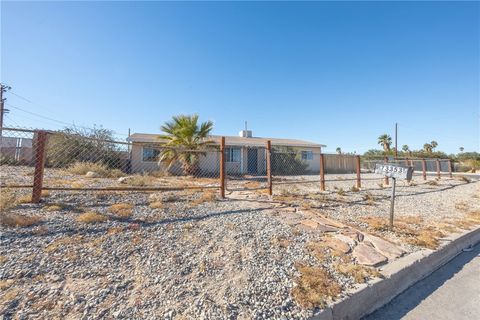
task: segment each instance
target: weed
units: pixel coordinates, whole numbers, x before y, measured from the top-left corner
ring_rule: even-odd
[[[244,187],[248,189],[256,189],[261,188],[262,184],[256,181],[249,181],[244,184]]]
[[[44,207],[45,210],[51,212],[56,211],[60,211],[68,207],[67,205],[59,203],[51,203],[53,204],[49,204]]]
[[[345,196],[346,194],[345,190],[343,188],[339,188],[337,191],[337,194],[340,196]]]
[[[78,175],[84,175],[88,172],[94,172],[101,177],[108,178],[117,178],[125,175],[121,170],[108,168],[105,164],[92,162],[75,162],[66,169],[67,172]]]
[[[126,229],[123,227],[112,227],[107,230],[107,235],[117,234],[122,232]]]
[[[164,207],[164,204],[160,201],[156,201],[149,204],[150,209],[151,208],[154,209],[160,209]]]
[[[329,300],[338,296],[341,291],[341,287],[337,281],[331,277],[325,269],[318,267],[312,267],[299,264],[296,266],[301,275],[297,280],[297,286],[292,291],[293,296],[300,305],[307,308],[324,307]]]
[[[143,175],[135,175],[133,176],[127,178],[129,179],[126,179],[126,183],[129,185],[134,186],[147,186],[154,185],[157,180],[157,178],[151,176]]]
[[[16,205],[16,196],[14,192],[10,189],[2,189],[0,193],[0,211],[5,211],[9,209],[10,209]]]
[[[409,237],[406,239],[407,243],[418,246],[425,247],[431,249],[435,249],[437,248],[439,244],[438,237],[442,234],[440,231],[426,230],[421,230],[417,236]]]
[[[16,203],[21,204],[31,203],[32,197],[31,195],[25,195],[21,196],[16,199]]]
[[[361,190],[356,186],[355,185],[351,187],[350,190],[352,192],[358,192]]]
[[[198,198],[191,201],[192,206],[196,206],[206,202],[212,202],[217,200],[216,192],[212,190],[208,190],[208,191],[203,192],[201,196]]]
[[[425,184],[433,186],[438,186],[438,181],[436,180],[430,180]]]
[[[7,227],[29,227],[37,224],[41,222],[42,220],[37,216],[27,216],[18,214],[8,213],[4,213],[0,215],[0,225]]]
[[[127,218],[133,215],[133,211],[134,205],[129,203],[119,203],[113,205],[108,208],[108,211],[122,218]]]
[[[380,277],[380,273],[374,268],[369,268],[361,265],[349,263],[341,263],[339,262],[334,265],[335,270],[341,274],[350,277],[354,279],[355,283],[365,283],[369,279],[375,277]]]
[[[88,223],[96,223],[103,222],[107,220],[107,217],[103,215],[96,212],[85,212],[77,217],[76,220],[77,222]]]

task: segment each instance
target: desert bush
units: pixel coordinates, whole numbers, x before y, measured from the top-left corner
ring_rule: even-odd
[[[96,223],[103,222],[107,220],[107,217],[101,214],[91,211],[93,212],[86,212],[79,215],[76,219],[77,222],[88,223]]]
[[[54,167],[66,167],[75,162],[97,162],[105,164],[110,168],[122,168],[122,152],[117,145],[111,142],[114,138],[111,130],[95,127],[91,130],[84,130],[74,127],[69,127],[59,132],[49,135],[47,147],[46,165]]]
[[[97,173],[100,177],[117,178],[125,175],[121,170],[117,169],[110,169],[107,165],[97,162],[76,162],[67,167],[67,172],[74,174],[80,175],[84,175],[90,171]]]
[[[119,203],[113,205],[108,208],[108,211],[122,218],[127,218],[133,215],[133,211],[134,205],[129,203]]]
[[[335,298],[341,293],[341,285],[331,276],[328,273],[324,268],[318,267],[313,267],[301,265],[296,265],[301,275],[297,280],[297,286],[293,288],[292,293],[295,300],[302,306],[306,308],[323,307],[327,304],[328,300]]]
[[[305,161],[301,159],[301,153],[295,151],[292,147],[282,148],[277,148],[279,147],[273,149],[271,160],[271,169],[273,175],[300,175],[308,173],[307,169],[308,165]]]
[[[149,186],[155,184],[156,180],[156,178],[151,176],[145,175],[135,175],[127,178],[125,182],[129,185],[134,186]]]
[[[0,225],[7,227],[27,227],[35,225],[41,222],[40,218],[36,216],[29,216],[17,214],[9,213],[4,213],[0,214]]]

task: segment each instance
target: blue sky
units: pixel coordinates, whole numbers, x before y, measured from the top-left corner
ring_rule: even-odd
[[[198,113],[203,120],[214,120],[214,134],[236,135],[247,120],[255,136],[300,138],[326,144],[331,153],[339,146],[345,151],[363,152],[377,147],[376,138],[383,133],[393,134],[394,122],[399,122],[399,145],[406,144],[415,149],[433,139],[439,142],[439,149],[455,153],[461,145],[470,151],[479,150],[480,10],[479,2],[307,2],[303,3],[271,2],[226,3],[98,2],[57,2],[35,3],[1,1],[1,81],[12,86],[12,92],[26,99],[7,93],[9,113],[5,125],[52,128],[60,128],[63,124],[48,119],[85,126],[102,125],[125,135],[130,127],[133,132],[159,132],[159,126],[173,115]],[[46,119],[16,108],[43,115]]]

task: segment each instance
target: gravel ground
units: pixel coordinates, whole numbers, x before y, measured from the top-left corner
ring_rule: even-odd
[[[283,203],[272,201],[260,190],[229,192],[227,200],[201,201],[203,193],[194,191],[158,193],[126,192],[77,192],[51,191],[42,204],[21,204],[11,209],[11,213],[40,216],[44,222],[33,227],[19,228],[1,227],[0,288],[4,293],[0,300],[0,315],[7,319],[54,318],[82,319],[105,318],[226,319],[307,319],[319,309],[303,308],[290,295],[298,274],[296,262],[319,263],[305,248],[307,242],[320,238],[321,234],[298,230],[285,216],[297,216],[301,220],[302,207],[315,208],[332,218],[356,225],[361,216],[387,216],[390,189],[381,187],[377,176],[368,175],[378,180],[364,181],[362,191],[349,191],[355,181],[348,181],[355,175],[335,175],[327,183],[327,191],[319,194],[317,182],[311,183],[276,185],[274,199],[294,197]],[[418,215],[430,219],[463,215],[464,211],[458,208],[480,209],[479,184],[443,178],[434,185],[429,185],[416,178],[413,185],[398,184],[397,215]],[[31,168],[2,167],[0,177],[4,183],[16,173],[15,183],[31,183]],[[332,267],[332,257],[327,257],[320,265],[328,269],[345,292],[354,285],[353,278],[339,274]],[[85,211],[94,211],[110,217],[106,222],[91,224],[77,223],[76,218]],[[133,215],[126,219],[120,219],[109,212],[109,206],[120,203],[134,204]],[[47,170],[45,179],[85,181],[83,177]],[[97,186],[117,183],[108,179],[90,179]],[[158,199],[164,204],[162,208],[151,208],[148,204]],[[367,193],[375,198],[371,204],[364,198]],[[313,177],[298,177],[294,180],[304,181]],[[62,206],[54,210],[48,209],[54,204]],[[410,246],[407,251],[418,249]]]

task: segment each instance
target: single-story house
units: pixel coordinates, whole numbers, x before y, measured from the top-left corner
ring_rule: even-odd
[[[241,130],[238,136],[225,136],[225,154],[226,170],[227,174],[240,175],[246,174],[253,175],[265,174],[266,170],[266,144],[269,139],[273,148],[283,148],[290,151],[294,150],[300,156],[303,163],[305,163],[306,170],[312,172],[319,171],[320,164],[319,156],[321,149],[325,145],[301,140],[291,139],[269,138],[253,137],[250,130]],[[159,156],[161,148],[161,140],[158,139],[158,134],[133,133],[126,140],[131,143],[130,153],[132,172],[149,172],[164,169],[159,163]],[[212,150],[201,156],[199,165],[202,173],[206,175],[219,175],[220,155],[219,151]],[[222,136],[212,135],[207,138],[215,143],[219,147]],[[171,171],[178,174],[182,174],[182,169],[178,163]]]

